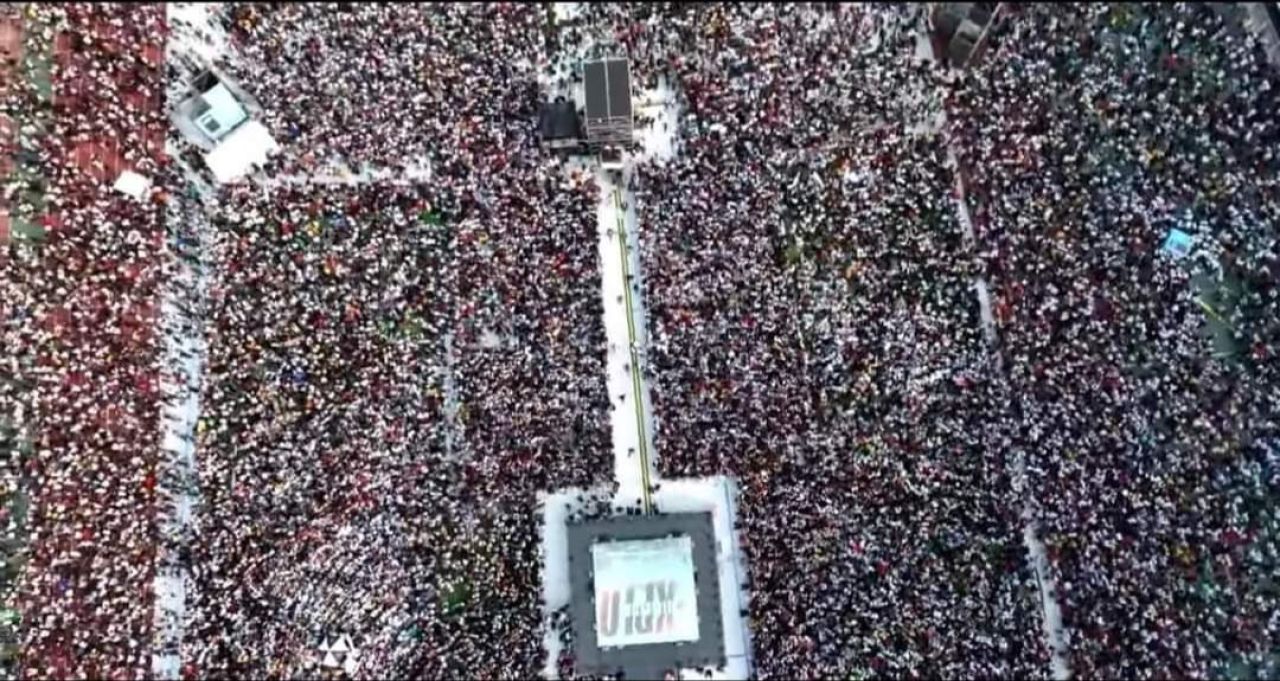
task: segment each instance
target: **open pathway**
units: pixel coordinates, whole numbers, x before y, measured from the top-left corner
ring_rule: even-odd
[[[167,456],[159,485],[161,499],[172,498],[172,505],[162,513],[160,527],[162,539],[157,554],[155,614],[156,618],[153,672],[157,678],[173,679],[178,677],[181,663],[180,648],[186,620],[187,587],[191,568],[183,559],[193,530],[192,521],[199,497],[195,444],[206,346],[203,327],[203,312],[207,287],[205,242],[209,235],[200,209],[181,211],[192,206],[182,201],[174,201],[168,218],[174,226],[169,255],[178,261],[178,274],[169,283],[162,303],[160,321],[164,334],[165,370],[162,374],[161,388],[165,395],[176,397],[176,405],[164,408],[162,415],[162,452]]]
[[[639,254],[633,197],[616,179],[601,171],[598,178],[602,197],[597,210],[604,310],[604,323],[609,346],[607,362],[607,383],[613,408],[612,425],[615,460],[615,479],[620,483],[616,498],[619,504],[634,504],[638,498],[645,513],[653,510],[651,496],[656,474],[653,446],[653,423],[649,384],[645,375],[647,331],[640,282]]]

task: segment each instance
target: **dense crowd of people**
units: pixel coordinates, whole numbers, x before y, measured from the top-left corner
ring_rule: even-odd
[[[984,410],[999,398],[979,327],[961,226],[956,217],[942,139],[935,133],[908,134],[916,122],[930,120],[940,105],[934,80],[920,62],[906,11],[844,6],[829,11],[797,6],[718,5],[695,11],[676,8],[658,16],[653,33],[623,28],[629,8],[614,9],[619,34],[625,32],[641,78],[675,80],[686,105],[677,158],[644,166],[634,180],[651,328],[659,464],[665,477],[731,473],[742,482],[741,524],[751,577],[750,616],[757,674],[763,677],[930,673],[946,677],[1028,677],[1048,670],[1031,575],[1024,560],[1017,501],[1004,459],[1009,453],[988,442]],[[867,27],[881,32],[879,50],[850,55],[850,39],[871,40]]]
[[[25,77],[5,84],[4,103],[19,126],[22,175],[8,179],[6,191],[16,214],[45,228],[43,242],[12,244],[3,265],[6,365],[17,374],[23,393],[3,395],[6,416],[21,412],[31,453],[24,457],[18,442],[6,455],[6,484],[22,483],[30,502],[27,516],[25,562],[12,606],[17,610],[22,673],[26,678],[134,678],[146,673],[150,666],[151,598],[156,510],[155,474],[159,456],[158,338],[155,309],[167,271],[162,253],[165,225],[160,204],[111,192],[102,142],[111,139],[127,149],[124,164],[150,176],[162,171],[147,134],[164,124],[159,93],[163,72],[144,57],[145,47],[162,35],[165,20],[162,5],[29,5],[22,13],[27,61],[52,60],[52,102],[36,81]]]
[[[1276,450],[1280,332],[1276,225],[1280,217],[1274,112],[1280,82],[1258,46],[1221,15],[1231,7],[1183,3],[1175,5],[1028,6],[1011,15],[994,36],[992,54],[952,92],[951,132],[960,147],[974,204],[981,205],[979,249],[997,295],[998,321],[1016,409],[995,426],[1029,458],[1030,486],[1041,497],[1043,533],[1058,570],[1073,671],[1084,677],[1275,675],[1280,631],[1275,494],[1280,477]],[[1200,254],[1180,263],[1161,251],[1162,240],[1172,227],[1198,238]]]
[[[1274,605],[1276,268],[1272,100],[1274,78],[1255,43],[1216,9],[1189,5],[1132,8],[1095,6],[1067,11],[1045,5],[1014,12],[993,40],[995,55],[957,84],[934,82],[906,42],[850,60],[841,31],[867,22],[800,8],[594,7],[652,82],[660,75],[678,81],[687,108],[676,161],[642,169],[637,184],[654,339],[660,462],[673,475],[732,472],[745,481],[744,532],[753,571],[753,627],[760,673],[813,671],[919,670],[955,675],[1044,673],[1043,656],[1024,629],[1037,619],[1015,586],[1012,607],[994,607],[985,620],[970,609],[993,601],[971,587],[1002,573],[978,559],[912,565],[916,542],[882,553],[874,575],[858,560],[814,560],[832,551],[805,530],[864,552],[868,534],[896,538],[908,527],[932,527],[931,516],[972,521],[947,530],[946,545],[1004,544],[1015,557],[1020,499],[1002,473],[1025,454],[1036,520],[1043,524],[1068,628],[1069,665],[1084,676],[1193,675],[1272,669],[1278,610]],[[941,86],[977,215],[979,238],[971,249],[930,201],[948,192],[936,138],[904,140],[930,99],[901,94]],[[965,289],[974,255],[996,288],[1003,368],[979,360],[974,292]],[[885,621],[873,604],[911,610],[891,575],[895,567],[955,589],[918,594],[930,614]],[[863,91],[898,118],[891,134],[873,124],[865,139],[834,139],[831,130],[866,130],[867,120],[847,113]],[[881,507],[858,483],[866,467],[929,501]],[[1158,250],[1171,226],[1194,232],[1204,243],[1199,261],[1178,265]],[[848,653],[870,638],[864,618],[889,641],[912,641],[912,629],[942,632],[865,656]],[[954,453],[972,445],[978,476],[956,475]],[[984,490],[964,512],[948,508],[955,490]],[[922,385],[921,376],[952,379],[961,399]],[[1207,316],[1214,336],[1231,346],[1213,357],[1201,329]],[[967,637],[1026,655],[991,655]],[[1020,555],[1005,578],[1027,586]],[[844,531],[820,511],[827,504],[849,525]],[[870,25],[893,25],[902,14],[892,9]],[[944,620],[964,611],[967,630]],[[869,441],[880,455],[862,459]]]
[[[224,677],[317,674],[321,642],[349,635],[368,673],[439,677],[528,677],[543,665],[536,492],[606,483],[611,466],[594,219],[595,185],[546,164],[528,125],[536,109],[536,91],[512,63],[533,64],[541,41],[537,6],[489,5],[375,6],[259,5],[232,9],[232,36],[242,51],[228,66],[260,97],[271,129],[309,157],[287,157],[275,165],[284,170],[339,164],[351,169],[429,164],[433,181],[425,185],[293,185],[225,191],[218,201],[211,277],[209,357],[198,447],[202,500],[191,558],[195,598],[183,648],[189,674]]]
[[[749,568],[749,626],[758,677],[1046,677],[1053,667],[1027,529],[1042,535],[1065,626],[1066,662],[1077,677],[1192,677],[1277,673],[1277,382],[1280,335],[1275,79],[1256,44],[1217,9],[1199,5],[1009,5],[981,58],[954,77],[927,60],[924,13],[910,6],[829,4],[593,3],[549,33],[549,8],[530,4],[225,4],[214,14],[232,49],[217,65],[246,88],[284,150],[252,181],[202,196],[154,146],[167,76],[152,56],[167,32],[164,6],[74,3],[25,9],[26,47],[52,56],[53,101],[30,79],[3,83],[6,114],[22,123],[24,172],[6,179],[6,200],[48,230],[43,241],[6,244],[0,268],[3,493],[31,498],[22,533],[8,512],[3,547],[28,544],[14,596],[24,677],[144,677],[154,654],[180,652],[184,678],[320,676],[326,642],[350,641],[355,676],[527,678],[543,669],[547,628],[565,644],[558,671],[573,675],[566,612],[543,618],[537,493],[568,487],[592,489],[589,515],[607,511],[613,463],[605,364],[611,349],[603,330],[595,179],[539,150],[535,134],[540,81],[553,56],[610,44],[627,52],[638,90],[668,83],[680,106],[674,156],[647,158],[625,176],[635,200],[650,343],[640,353],[655,396],[657,460],[663,477],[731,474],[741,482],[739,529]],[[198,393],[194,470],[177,470],[163,428]],[[159,596],[162,618],[186,624],[180,637],[156,633],[156,573],[189,574],[185,608]],[[158,189],[139,200],[111,191],[107,169],[122,164],[152,178]],[[1197,238],[1196,253],[1180,261],[1160,248],[1173,227]],[[164,355],[163,334],[206,338]],[[390,180],[363,182],[367,168],[389,170]],[[124,149],[123,161],[93,157],[103,148]],[[398,181],[424,167],[430,181]],[[349,183],[304,179],[348,173]]]

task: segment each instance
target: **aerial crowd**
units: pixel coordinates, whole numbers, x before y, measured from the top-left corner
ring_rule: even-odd
[[[978,252],[995,294],[1009,393],[1018,396],[1016,407],[995,425],[1002,440],[1027,455],[1028,485],[1039,496],[1041,531],[1058,571],[1073,671],[1083,677],[1274,675],[1279,671],[1280,610],[1275,591],[1280,526],[1274,501],[1280,479],[1280,288],[1277,230],[1280,217],[1280,162],[1273,150],[1280,128],[1273,116],[1280,84],[1258,45],[1221,17],[1224,6],[1200,5],[1080,5],[1067,8],[1027,8],[999,30],[997,54],[971,73],[955,92],[951,119],[974,203],[980,206]],[[1182,263],[1159,251],[1169,229],[1181,229],[1204,244]]]
[[[209,358],[197,446],[203,508],[191,553],[195,598],[184,642],[190,673],[217,676],[316,673],[321,641],[348,634],[366,670],[428,678],[532,674],[542,663],[536,492],[569,485],[590,486],[606,482],[611,466],[603,372],[605,354],[594,240],[594,191],[590,179],[547,167],[527,122],[535,116],[537,96],[508,64],[535,58],[542,40],[533,8],[506,5],[352,6],[287,5],[237,9],[229,20],[244,57],[231,65],[239,82],[256,82],[269,124],[306,153],[277,160],[280,176],[341,165],[347,173],[427,158],[433,181],[425,184],[278,184],[265,193],[248,186],[224,192],[213,218],[208,330]],[[304,105],[333,98],[338,87],[361,121],[347,120],[341,108]],[[404,104],[399,112],[374,104],[389,101]]]
[[[925,14],[909,5],[589,3],[567,23],[537,4],[223,4],[212,16],[229,49],[214,65],[249,91],[284,150],[249,182],[211,189],[158,149],[148,132],[166,127],[168,74],[149,54],[176,34],[163,5],[67,3],[23,8],[25,61],[0,94],[19,131],[4,195],[14,214],[42,226],[43,236],[0,244],[0,402],[5,560],[18,574],[0,593],[16,615],[17,655],[0,670],[33,678],[150,676],[154,654],[178,653],[184,679],[317,676],[327,643],[345,636],[356,677],[530,678],[545,668],[544,634],[565,624],[542,611],[539,492],[609,487],[614,472],[606,362],[616,352],[604,334],[601,290],[595,175],[546,154],[536,136],[540,73],[552,56],[610,43],[628,54],[638,96],[662,83],[680,108],[671,157],[644,157],[624,179],[634,197],[650,343],[640,355],[653,385],[658,469],[663,477],[734,475],[741,486],[739,529],[749,571],[748,623],[759,677],[1045,677],[1062,664],[1079,677],[1168,678],[1280,673],[1277,517],[1280,339],[1275,73],[1255,41],[1219,9],[1198,4],[1008,5],[975,62],[953,72],[930,60]],[[192,399],[193,468],[183,471],[165,430]],[[154,182],[140,199],[113,191],[106,169],[124,165]],[[184,575],[185,600],[156,594],[156,573]],[[1162,246],[1174,228],[1196,240],[1182,259]],[[1046,613],[1042,591],[1051,588],[1062,622]],[[170,354],[165,338],[201,337]],[[572,675],[572,640],[557,669]]]
[[[703,13],[663,17],[660,34],[632,34],[639,67],[679,80],[689,115],[680,129],[680,152],[672,162],[643,168],[635,181],[653,342],[659,461],[664,476],[681,477],[726,470],[740,479],[743,540],[751,572],[752,637],[760,676],[903,675],[922,670],[945,677],[1027,677],[1048,671],[1034,581],[1024,561],[1019,508],[1005,460],[1008,452],[992,439],[986,410],[1002,398],[982,336],[971,278],[975,268],[956,212],[943,139],[927,130],[941,105],[935,81],[921,78],[915,33],[893,12],[868,25],[859,6],[840,6],[833,16],[795,8],[760,15],[753,7],[723,5]],[[876,40],[879,49],[850,56],[843,46]],[[831,65],[830,69],[784,68],[787,62]]]
[[[164,162],[148,134],[163,129],[162,69],[145,54],[164,28],[161,6],[107,6],[87,4],[29,6],[24,12],[24,77],[5,82],[4,102],[19,134],[5,149],[16,156],[16,169],[5,182],[13,217],[27,219],[46,233],[42,243],[10,241],[0,265],[4,320],[4,371],[0,410],[27,442],[12,442],[4,458],[4,478],[24,499],[21,513],[5,508],[7,561],[21,565],[18,582],[7,586],[5,607],[18,611],[17,636],[23,673],[30,678],[135,678],[150,668],[157,481],[160,409],[158,300],[172,269],[164,256],[164,206],[161,200],[138,201],[110,190],[101,170],[118,159],[107,157],[108,139],[124,150],[124,163],[152,177],[165,173]],[[52,66],[47,83],[31,77],[28,63],[43,61]]]

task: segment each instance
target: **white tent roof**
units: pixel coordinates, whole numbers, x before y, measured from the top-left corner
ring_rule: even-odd
[[[132,197],[138,200],[142,200],[145,194],[151,186],[151,181],[146,177],[129,170],[125,170],[119,176],[114,185],[114,189]]]
[[[265,164],[270,154],[279,150],[279,145],[261,123],[251,120],[242,125],[221,141],[214,150],[205,155],[205,161],[219,183],[233,182],[248,174],[254,167]]]

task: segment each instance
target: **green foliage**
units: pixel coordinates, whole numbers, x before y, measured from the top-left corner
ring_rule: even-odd
[[[802,244],[799,239],[795,239],[783,252],[783,264],[788,267],[794,266],[800,263],[804,257],[804,249]]]
[[[448,585],[444,591],[442,601],[445,614],[455,614],[464,610],[469,606],[472,594],[472,587],[470,582],[465,579],[462,579],[455,583]]]
[[[443,217],[438,211],[428,210],[422,212],[419,216],[420,221],[427,225],[438,226],[445,224]]]

